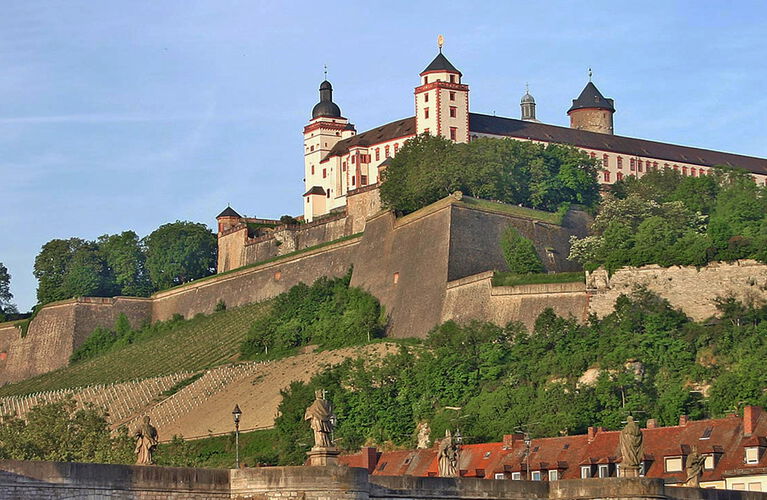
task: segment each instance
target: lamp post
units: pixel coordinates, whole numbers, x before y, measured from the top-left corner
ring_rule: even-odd
[[[235,426],[235,432],[236,446],[235,444],[236,452],[236,467],[238,470],[240,466],[239,455],[239,427],[240,419],[242,412],[237,404],[236,404],[232,412],[234,422]]]
[[[461,446],[463,442],[463,437],[460,431],[460,429],[456,429],[455,439],[456,443],[456,460],[457,478],[461,476],[460,460],[461,452]]]

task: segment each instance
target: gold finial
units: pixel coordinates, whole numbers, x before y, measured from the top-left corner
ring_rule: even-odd
[[[439,34],[437,40],[439,49],[440,53],[441,53],[443,45],[444,45],[444,39],[443,35]]]

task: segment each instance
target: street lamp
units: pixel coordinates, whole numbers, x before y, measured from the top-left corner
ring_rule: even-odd
[[[240,465],[239,456],[239,427],[240,419],[242,412],[237,404],[236,404],[232,412],[234,422],[235,426],[236,450],[236,467],[238,470]]]

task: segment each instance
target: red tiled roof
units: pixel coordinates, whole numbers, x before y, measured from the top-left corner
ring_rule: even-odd
[[[719,480],[735,471],[753,471],[757,473],[767,467],[767,453],[762,454],[758,464],[744,464],[744,446],[767,446],[767,414],[756,407],[757,419],[752,436],[743,436],[743,419],[734,415],[719,419],[688,421],[683,425],[643,429],[645,457],[647,466],[646,477],[663,478],[672,482],[685,481],[685,472],[665,473],[665,457],[685,457],[695,445],[701,454],[715,454],[715,469],[704,471],[701,482]],[[519,436],[504,442],[462,445],[460,450],[459,467],[462,476],[494,478],[495,473],[522,472],[523,479],[529,462],[531,471],[558,469],[560,479],[580,478],[580,466],[588,464],[620,464],[619,431],[595,430],[591,440],[585,435],[532,439],[530,446],[530,457],[526,458],[526,444]],[[438,475],[437,447],[426,449],[385,452],[379,454],[373,475],[407,475],[424,477]],[[352,466],[357,463],[358,454],[340,457],[342,463]]]

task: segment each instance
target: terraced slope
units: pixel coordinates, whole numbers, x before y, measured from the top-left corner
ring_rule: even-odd
[[[269,302],[244,306],[181,322],[171,330],[162,334],[105,354],[84,362],[0,388],[0,396],[22,395],[37,392],[112,383],[165,375],[185,371],[196,371],[229,361],[237,356],[239,346],[253,321],[266,311]]]

